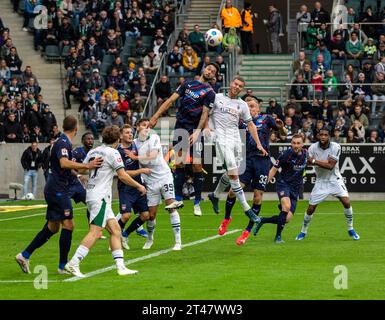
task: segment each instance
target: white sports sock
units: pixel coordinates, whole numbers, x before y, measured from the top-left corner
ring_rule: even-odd
[[[177,243],[181,243],[181,235],[180,222],[180,218],[179,214],[176,210],[170,213],[170,220],[173,230],[176,244]]]
[[[148,239],[149,240],[153,240],[153,236],[156,223],[156,219],[152,220],[148,220],[147,223]]]
[[[348,230],[352,230],[353,228],[353,210],[351,206],[350,208],[346,209],[345,207],[344,209],[344,213],[347,220],[347,224]]]
[[[124,259],[123,250],[119,249],[117,250],[112,251],[112,255],[115,261],[117,267],[119,268],[124,267]]]
[[[221,176],[221,177],[218,183],[214,192],[214,196],[218,198],[219,198],[220,194],[225,191],[225,190],[230,184],[229,178],[226,172]]]
[[[143,230],[143,225],[142,225],[136,229],[138,232],[142,230]]]
[[[70,261],[70,264],[73,265],[79,265],[82,260],[86,257],[89,251],[90,250],[86,247],[80,244],[76,251],[74,255]]]
[[[312,219],[313,215],[314,214],[310,215],[308,215],[305,211],[303,225],[301,231],[301,232],[306,234],[307,232],[308,227]]]
[[[250,208],[250,207],[246,200],[244,192],[240,184],[240,183],[239,179],[235,180],[230,180],[230,183],[232,190],[236,195],[241,204],[243,209],[245,212],[251,209]]]

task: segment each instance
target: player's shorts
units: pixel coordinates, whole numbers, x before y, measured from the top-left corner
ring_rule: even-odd
[[[85,203],[86,201],[86,191],[82,184],[78,181],[76,181],[70,185],[70,196],[75,202],[76,203],[82,202]]]
[[[174,185],[173,180],[171,173],[158,181],[146,181],[147,197],[147,203],[149,207],[160,205],[162,197],[166,200],[171,199],[175,199]]]
[[[282,181],[277,181],[276,184],[276,189],[279,199],[280,200],[285,197],[286,197],[290,198],[291,204],[290,210],[292,214],[294,214],[296,209],[298,199],[299,195],[299,187],[294,187]]]
[[[96,200],[91,200],[87,201],[87,207],[90,214],[89,223],[92,224],[96,225],[102,228],[105,228],[107,221],[111,219],[115,219],[115,217],[111,204],[111,199],[100,199]]]
[[[239,178],[241,183],[247,186],[251,184],[252,190],[257,190],[266,191],[266,187],[269,171],[271,166],[271,162],[270,157],[255,156],[251,157],[246,157],[246,166],[245,171]]]
[[[119,205],[120,213],[122,214],[129,213],[132,211],[140,213],[145,212],[149,210],[148,208],[147,199],[146,195],[141,195],[137,189],[130,189],[123,188],[119,189]]]
[[[240,166],[242,159],[242,147],[241,142],[237,143],[235,142],[231,142],[227,141],[226,143],[221,141],[216,140],[215,144],[216,148],[216,156],[219,162],[223,163],[228,171],[231,170],[238,169]]]
[[[73,210],[72,205],[71,198],[69,193],[53,192],[44,192],[45,201],[47,202],[46,219],[49,221],[62,221],[68,219],[73,219]]]
[[[330,195],[337,197],[349,197],[347,189],[342,179],[334,181],[317,181],[314,186],[310,196],[309,203],[311,205],[316,205],[322,202]]]
[[[182,125],[177,122],[174,129],[173,146],[175,150],[178,155],[178,157],[182,157],[183,161],[186,161],[191,158],[196,159],[201,159],[204,153],[203,148],[204,148],[203,137],[202,133],[193,146],[189,144],[189,136],[193,133],[195,128],[190,126]]]

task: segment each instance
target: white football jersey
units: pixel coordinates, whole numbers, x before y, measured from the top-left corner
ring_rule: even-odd
[[[90,170],[88,182],[86,188],[86,201],[95,200],[99,200],[104,199],[107,201],[112,199],[112,189],[113,179],[115,172],[121,168],[125,168],[120,154],[117,150],[106,145],[102,143],[102,145],[95,148],[89,151],[83,163],[87,163],[98,157],[103,157],[103,162],[101,167]]]
[[[158,151],[156,158],[151,160],[139,160],[139,163],[142,168],[147,168],[151,169],[151,175],[143,175],[143,180],[144,178],[146,184],[151,183],[151,181],[158,181],[166,176],[171,175],[171,170],[168,165],[163,156],[161,143],[160,142],[160,137],[154,133],[150,133],[146,140],[142,142],[138,137],[134,141],[138,151],[138,156],[149,155],[153,151]]]
[[[233,99],[222,93],[216,95],[215,100],[212,108],[210,112],[209,125],[210,129],[214,131],[216,139],[222,141],[240,141],[239,123],[241,118],[246,124],[253,119],[250,114],[249,108],[246,102],[239,98]]]
[[[329,158],[337,161],[335,167],[331,170],[325,169],[318,166],[315,166],[316,177],[317,181],[334,181],[342,179],[339,169],[339,159],[341,152],[341,147],[338,143],[330,142],[329,146],[326,150],[321,148],[319,142],[318,142],[311,145],[308,150],[309,156],[317,160],[327,161]]]

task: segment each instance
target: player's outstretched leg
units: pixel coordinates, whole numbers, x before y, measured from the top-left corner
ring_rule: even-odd
[[[15,259],[21,268],[23,272],[27,273],[31,273],[29,267],[29,259],[32,254],[35,250],[39,248],[47,242],[59,229],[59,223],[50,223],[50,226],[55,230],[51,231],[47,222],[39,233],[35,237],[32,241],[24,251],[16,255]]]
[[[136,229],[136,234],[139,236],[146,238],[148,237],[148,235],[146,231],[143,227],[143,225],[140,226],[140,227]]]
[[[241,236],[237,238],[236,243],[238,245],[244,245],[249,236],[254,225],[254,221],[250,220],[247,226],[243,232],[242,232]],[[256,213],[255,214],[259,215],[261,204],[253,204],[252,210]],[[261,219],[260,222],[262,219],[261,217]]]
[[[228,174],[225,172],[221,177],[218,183],[214,192],[208,194],[208,197],[212,204],[214,212],[217,214],[220,212],[219,205],[219,199],[220,193],[224,191],[230,184]]]
[[[304,215],[304,218],[302,227],[301,232],[297,235],[296,240],[301,241],[299,240],[303,240],[306,237],[309,225],[312,219],[316,206],[310,204],[307,210]]]
[[[236,201],[236,196],[230,191],[227,197],[226,201],[225,212],[225,216],[219,228],[218,233],[219,235],[223,235],[227,232],[227,228],[230,222],[232,221],[231,214],[232,209]]]
[[[202,188],[204,179],[202,170],[201,170],[197,172],[193,172],[193,183],[195,196],[194,203],[194,215],[197,216],[201,216],[202,214],[202,212],[200,207]]]
[[[281,211],[278,217],[277,222],[277,229],[275,239],[275,243],[279,243],[277,244],[284,243],[284,242],[281,237],[281,234],[283,230],[286,223],[288,212],[284,211]]]
[[[174,172],[174,176],[175,194],[175,199],[178,201],[182,201],[183,199],[183,194],[182,192],[184,183],[185,183],[186,172],[185,171],[185,167],[178,164]]]

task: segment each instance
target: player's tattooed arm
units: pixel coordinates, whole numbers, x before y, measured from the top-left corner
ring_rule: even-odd
[[[316,165],[320,167],[325,169],[330,170],[334,169],[335,166],[337,162],[335,159],[329,158],[327,159],[329,160],[317,160],[312,157],[308,157],[308,161],[307,159],[308,164],[312,165]]]
[[[200,120],[198,126],[194,131],[192,135],[190,136],[189,141],[191,145],[195,143],[197,141],[200,134],[203,128],[205,128],[206,125],[208,121],[209,111],[211,109],[207,108],[209,107],[203,106],[203,108]]]
[[[152,117],[149,122],[150,129],[156,126],[157,122],[157,121],[162,115],[165,112],[170,108],[179,97],[179,94],[177,93],[173,93],[170,98],[169,98],[161,105],[157,111]]]

